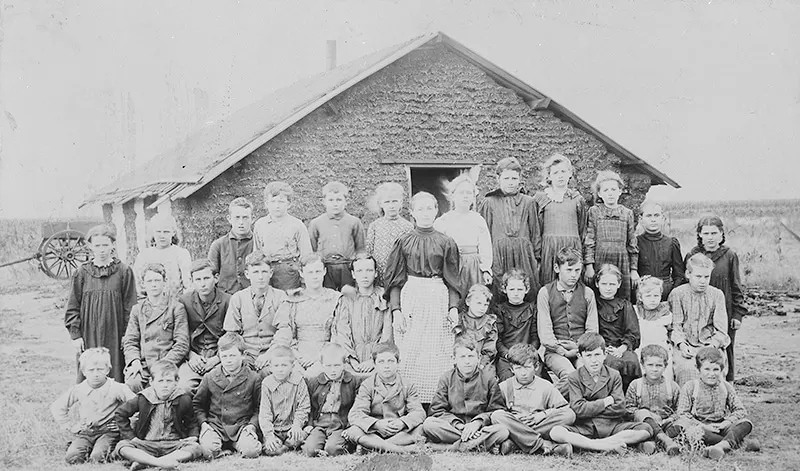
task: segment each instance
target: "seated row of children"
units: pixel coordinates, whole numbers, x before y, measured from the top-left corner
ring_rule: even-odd
[[[477,450],[510,453],[573,455],[573,447],[589,450],[620,451],[636,443],[645,454],[655,452],[654,436],[671,455],[680,452],[672,438],[693,427],[702,431],[706,456],[717,459],[740,444],[753,428],[732,386],[721,378],[725,358],[716,347],[701,348],[695,359],[701,375],[680,389],[663,375],[668,352],[658,345],[648,345],[641,354],[646,376],[635,381],[624,398],[620,374],[604,365],[606,343],[598,333],[586,332],[576,342],[583,365],[568,376],[568,402],[552,384],[536,375],[540,357],[529,344],[517,344],[508,351],[514,377],[500,383],[479,367],[479,347],[469,339],[458,339],[454,346],[454,368],[441,378],[427,415],[414,388],[397,373],[401,355],[394,343],[379,343],[372,353],[376,371],[362,380],[344,369],[347,352],[338,344],[326,343],[320,352],[321,373],[305,380],[295,368],[292,349],[275,345],[269,355],[270,374],[263,379],[244,363],[245,341],[236,333],[225,333],[219,340],[220,363],[204,376],[194,396],[178,387],[178,367],[163,359],[152,364],[150,386],[135,394],[126,386],[107,377],[111,358],[106,348],[90,348],[81,355],[80,364],[86,379],[58,398],[51,407],[55,419],[76,435],[67,451],[67,462],[102,461],[115,456],[132,462],[132,469],[154,466],[172,470],[181,462],[202,458],[213,459],[234,450],[251,459],[263,453],[272,456],[300,448],[306,456],[331,456],[362,449],[396,453],[413,452],[428,439],[431,448],[455,451]],[[71,427],[69,409],[77,404],[79,421]]]

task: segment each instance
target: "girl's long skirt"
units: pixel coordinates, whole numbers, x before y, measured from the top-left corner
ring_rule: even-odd
[[[441,278],[421,278],[409,276],[401,292],[401,310],[406,319],[406,333],[394,332],[395,340],[400,351],[401,359],[399,372],[404,380],[416,385],[421,403],[430,403],[440,378],[453,367],[453,349],[454,337],[447,318],[449,300],[447,287]]]
[[[474,284],[484,284],[484,282],[480,266],[480,258],[477,247],[459,247],[460,257],[460,276],[461,284],[464,290],[469,290]]]

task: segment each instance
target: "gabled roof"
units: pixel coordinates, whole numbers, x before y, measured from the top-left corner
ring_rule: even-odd
[[[478,67],[500,85],[513,90],[535,109],[549,109],[559,117],[597,138],[622,159],[622,165],[637,167],[639,171],[650,176],[652,184],[668,184],[676,188],[681,186],[665,174],[638,157],[558,103],[441,32],[427,34],[363,57],[352,62],[295,83],[192,134],[181,144],[129,172],[84,201],[81,206],[94,203],[112,203],[121,204],[135,198],[155,195],[160,197],[150,206],[155,207],[165,200],[187,197],[227,170],[236,163],[321,106],[373,74],[428,43],[442,43],[453,52]]]

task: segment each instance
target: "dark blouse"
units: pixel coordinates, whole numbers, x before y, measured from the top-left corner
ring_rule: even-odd
[[[723,291],[728,315],[731,320],[736,319],[741,321],[744,315],[748,314],[747,307],[745,301],[743,287],[740,279],[739,260],[735,251],[723,245],[713,252],[707,252],[701,248],[696,246],[690,252],[686,257],[686,262],[692,256],[697,253],[702,253],[707,256],[714,262],[715,266],[711,274],[710,285],[715,287]]]
[[[666,300],[671,289],[685,283],[685,266],[681,251],[680,243],[677,238],[666,236],[661,233],[651,234],[646,232],[637,236],[639,252],[638,265],[638,273],[642,276],[649,275],[659,278],[665,282],[662,299]]]
[[[505,358],[511,346],[519,343],[530,344],[535,348],[538,349],[540,345],[540,340],[538,334],[536,303],[532,302],[524,302],[518,305],[514,305],[504,301],[495,308],[495,314],[497,317],[497,323],[498,339],[497,344],[498,354]]]
[[[449,290],[449,308],[455,308],[459,306],[463,290],[459,276],[460,264],[460,258],[458,248],[455,241],[450,237],[431,228],[417,228],[397,239],[387,262],[386,279],[386,292],[385,296],[390,303],[391,310],[400,309],[400,292],[410,276],[424,278],[441,277]]]
[[[631,303],[625,300],[617,298],[610,300],[604,299],[598,296],[596,300],[597,302],[599,327],[599,333],[605,340],[608,346],[618,347],[624,344],[627,346],[628,351],[633,351],[640,346],[641,338],[638,319]]]

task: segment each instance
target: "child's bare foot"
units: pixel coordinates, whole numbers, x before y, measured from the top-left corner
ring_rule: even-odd
[[[130,471],[136,471],[141,470],[147,468],[147,467],[145,464],[137,462],[133,462],[130,467]]]
[[[656,445],[654,441],[649,440],[640,443],[637,448],[642,453],[647,455],[651,455],[655,453],[656,449]]]
[[[172,458],[162,457],[160,460],[159,467],[163,469],[169,469],[167,470],[178,469],[180,466],[180,462]]]
[[[315,452],[316,457],[328,457],[329,455],[324,449],[320,449]]]

